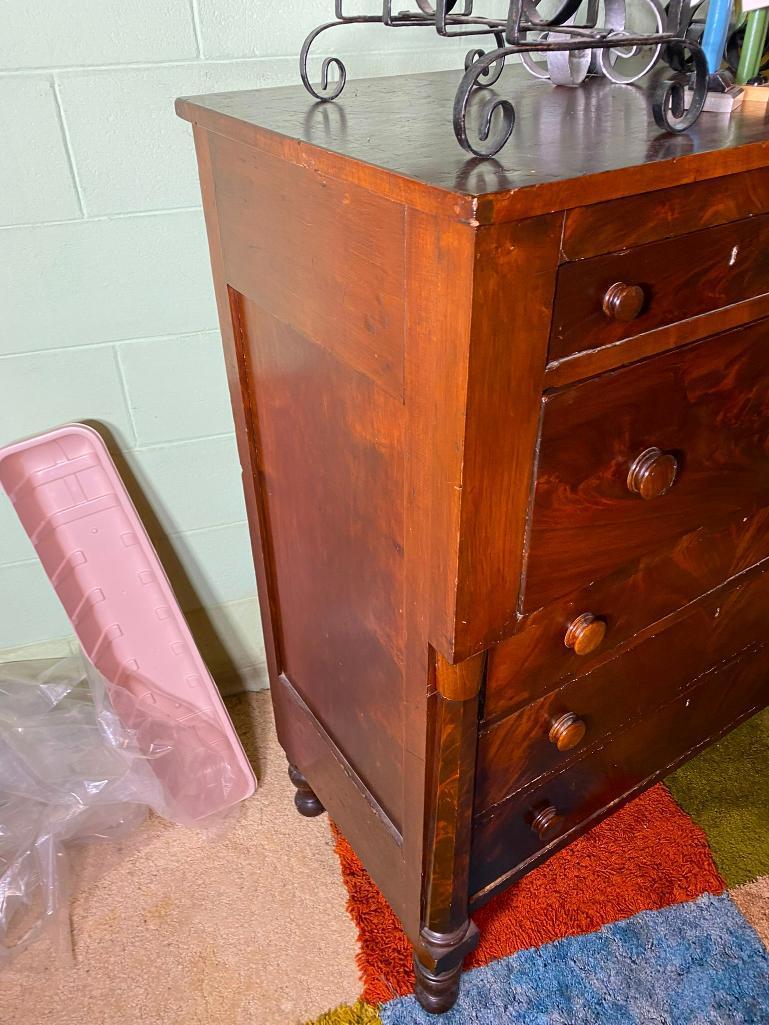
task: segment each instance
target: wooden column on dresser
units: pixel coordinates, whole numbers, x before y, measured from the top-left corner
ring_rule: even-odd
[[[769,426],[769,385],[762,318],[769,314],[769,247],[750,244],[768,234],[767,131],[757,118],[702,119],[689,139],[660,138],[636,92],[590,82],[581,93],[585,116],[563,116],[567,93],[512,73],[521,126],[495,162],[469,161],[453,140],[448,122],[456,76],[445,74],[359,84],[334,105],[313,104],[299,88],[178,100],[179,115],[193,122],[213,270],[252,537],[276,722],[303,815],[329,810],[402,922],[414,948],[418,998],[428,1010],[445,1011],[456,1000],[463,958],[477,941],[471,910],[769,699],[764,570],[769,564],[769,460],[760,440]],[[606,104],[612,121],[598,130],[591,109]]]

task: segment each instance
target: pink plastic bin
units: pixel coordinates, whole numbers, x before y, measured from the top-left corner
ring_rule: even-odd
[[[239,802],[254,793],[255,777],[214,683],[196,647],[161,564],[100,435],[87,426],[74,423],[0,450],[0,479],[73,626],[85,654],[105,678],[113,705],[125,725],[136,730],[141,743],[152,755],[150,763],[184,818],[195,820]]]

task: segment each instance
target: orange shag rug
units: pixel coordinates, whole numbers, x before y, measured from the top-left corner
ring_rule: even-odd
[[[691,900],[706,892],[720,894],[726,887],[715,866],[705,834],[675,803],[665,787],[659,784],[632,801],[472,915],[480,930],[480,947],[467,959],[466,967],[480,966],[523,949],[540,946],[565,937],[592,932],[607,924],[641,912]],[[414,984],[411,947],[396,918],[345,839],[334,829],[335,843],[349,897],[347,906],[359,932],[358,966],[364,982],[363,1000],[374,1005],[411,992]]]

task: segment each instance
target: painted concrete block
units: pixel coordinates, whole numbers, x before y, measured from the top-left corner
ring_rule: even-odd
[[[218,331],[198,334],[133,342],[117,346],[119,357],[139,446],[233,432],[233,422],[220,337]]]
[[[9,69],[190,59],[198,55],[190,0],[77,0],[76,4],[46,0],[5,0],[0,5],[0,67]]]
[[[202,212],[194,211],[27,227],[0,230],[0,296],[4,297],[0,355],[99,342],[195,332],[216,328],[217,322]]]
[[[228,435],[217,438],[197,440],[154,447],[126,453],[126,458],[136,477],[141,494],[137,503],[141,515],[146,501],[165,532],[170,534],[235,523],[245,519],[245,507],[241,483],[241,476],[234,435]]]
[[[69,163],[52,82],[45,76],[7,76],[2,81],[2,102],[0,112],[0,225],[10,225],[76,218],[82,215]]]
[[[0,444],[4,445],[55,427],[67,422],[93,420],[105,423],[123,445],[133,443],[133,433],[113,346],[98,346],[85,348],[54,350],[0,358],[0,379],[3,383],[3,399],[0,405]]]

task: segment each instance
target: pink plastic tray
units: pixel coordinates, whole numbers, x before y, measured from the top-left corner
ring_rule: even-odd
[[[241,801],[255,791],[254,775],[214,683],[196,647],[161,564],[101,437],[89,427],[75,423],[0,450],[0,479],[76,632],[84,652],[106,680],[113,706],[126,725],[135,729],[168,796],[185,817],[195,820]]]

